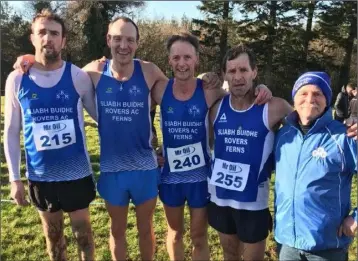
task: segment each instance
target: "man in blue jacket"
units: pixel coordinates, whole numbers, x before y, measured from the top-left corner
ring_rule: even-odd
[[[294,102],[295,111],[286,117],[287,123],[277,134],[274,148],[276,164],[275,203],[275,238],[278,243],[279,260],[347,260],[347,249],[357,229],[357,207],[351,215],[350,198],[353,173],[357,173],[357,142],[352,138],[347,137],[345,125],[337,121],[333,120],[330,105],[332,94],[329,76],[323,72],[307,72],[297,79],[293,89],[292,94]]]

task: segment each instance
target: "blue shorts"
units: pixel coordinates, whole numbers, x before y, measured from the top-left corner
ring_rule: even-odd
[[[115,206],[128,206],[131,199],[134,205],[139,205],[158,196],[158,187],[160,179],[160,173],[157,168],[152,170],[148,170],[112,172],[107,172],[101,173],[99,179],[97,183],[97,189],[100,195],[103,199],[107,201],[111,204]]]
[[[189,208],[201,208],[206,207],[209,202],[209,198],[208,187],[207,181],[203,181],[201,182],[189,183],[167,184],[161,184],[159,187],[159,196],[162,202],[166,205],[170,207],[179,207],[184,205],[186,200],[187,201]]]

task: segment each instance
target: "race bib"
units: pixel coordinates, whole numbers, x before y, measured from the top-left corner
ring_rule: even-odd
[[[249,174],[250,169],[250,165],[246,164],[232,162],[223,160],[216,158],[215,160],[214,167],[210,181],[210,184],[227,189],[232,190],[239,191],[243,191],[246,186]]]
[[[68,120],[64,120],[47,122],[39,123],[33,123],[33,128],[34,138],[35,144],[37,151],[49,150],[62,148],[72,144],[76,142],[76,137],[73,119]]]
[[[203,166],[206,164],[201,143],[200,142],[193,144],[184,146],[176,148],[167,148],[168,161],[170,169],[170,172],[180,172],[192,170]]]

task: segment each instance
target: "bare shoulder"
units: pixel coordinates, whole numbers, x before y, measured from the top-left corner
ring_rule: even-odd
[[[164,74],[160,68],[158,66],[151,62],[139,60],[141,64],[143,73],[148,86],[150,90],[152,89],[155,84],[159,82],[159,81],[166,82],[168,79]]]
[[[211,122],[215,122],[214,121],[218,112],[219,107],[223,99],[222,97],[221,99],[219,99],[211,106],[210,111],[210,116],[209,114],[210,120]]]
[[[291,106],[285,99],[278,97],[272,97],[268,103],[270,109],[277,111],[278,110],[286,109]]]
[[[94,86],[96,87],[101,77],[103,71],[104,65],[105,67],[105,62],[92,61],[84,67],[81,69],[88,74]]]
[[[269,125],[271,130],[276,131],[284,118],[293,111],[293,109],[291,105],[284,99],[277,97],[272,97],[272,99],[268,102],[269,106],[268,109],[269,115],[268,113]]]
[[[84,95],[93,88],[93,83],[91,79],[90,73],[88,73],[82,69],[77,66],[72,64],[71,71],[71,73],[75,89],[76,89],[81,96]]]
[[[204,93],[208,107],[211,108],[217,101],[222,99],[223,97],[227,95],[227,92],[221,88],[215,88],[211,89],[203,89],[204,91]]]
[[[104,62],[92,61],[82,68],[82,70],[88,73],[98,73],[102,72],[105,65],[105,63]]]
[[[151,62],[147,61],[139,60],[141,64],[143,71],[143,72],[150,73],[161,72],[160,68],[158,66]]]
[[[87,79],[89,77],[87,72],[83,69],[82,69],[79,67],[73,64],[72,63],[71,69],[72,77],[74,78]]]
[[[216,101],[212,106],[211,108],[215,110],[217,110],[224,98],[225,97],[222,97]]]

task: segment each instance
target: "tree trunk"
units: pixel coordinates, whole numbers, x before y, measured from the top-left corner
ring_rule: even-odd
[[[355,15],[351,14],[349,35],[346,41],[346,43],[344,47],[345,51],[345,54],[342,66],[341,66],[339,82],[338,86],[342,86],[347,84],[349,80],[350,67],[352,55],[353,48],[354,44],[354,40],[357,36],[357,19]]]
[[[308,50],[309,44],[312,38],[312,24],[315,7],[316,2],[313,0],[309,2],[307,7],[308,9],[307,22],[305,34],[304,51],[305,58],[304,63],[306,68],[307,68],[308,52]]]
[[[227,50],[227,46],[228,28],[229,8],[229,1],[224,1],[223,4],[223,8],[222,25],[220,39],[220,57],[219,64],[221,63],[224,57]]]
[[[265,81],[264,83],[270,87],[268,88],[272,88],[272,70],[273,58],[274,46],[276,34],[276,26],[277,2],[275,1],[270,1],[269,3],[270,17],[269,16],[268,34],[266,44],[266,62],[264,76]]]

